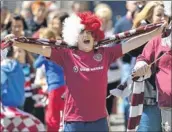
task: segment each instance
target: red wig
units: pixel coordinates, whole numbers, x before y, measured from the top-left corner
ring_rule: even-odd
[[[88,30],[92,32],[93,34],[94,39],[95,37],[95,41],[99,41],[103,39],[104,39],[104,32],[100,29],[101,27],[101,21],[97,16],[90,12],[82,12],[84,13],[80,13],[76,14],[80,17],[81,21],[81,25],[82,23],[85,27],[85,30]]]
[[[86,30],[91,31],[95,41],[97,42],[103,39],[104,39],[104,33],[101,29],[101,21],[97,16],[90,12],[81,12],[83,13],[73,14],[70,17],[66,18],[63,24],[62,36],[63,36],[64,41],[68,43],[68,45],[72,46],[76,46],[78,41],[78,37],[82,30]]]

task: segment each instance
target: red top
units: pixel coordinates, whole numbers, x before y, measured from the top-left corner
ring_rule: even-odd
[[[66,78],[66,83],[68,88],[66,96],[64,115],[65,115],[64,120],[67,121],[94,121],[103,118],[107,116],[106,108],[107,74],[108,69],[110,64],[116,60],[118,58],[122,56],[122,49],[120,44],[113,47],[104,47],[100,48],[96,51],[84,52],[79,50],[65,49],[58,49],[52,48],[51,59],[64,68],[64,70]]]
[[[143,60],[145,61],[149,64],[159,57],[161,55],[167,51],[170,51],[168,54],[163,56],[156,64],[156,67],[160,70],[156,72],[156,85],[158,89],[158,102],[160,107],[172,107],[172,82],[171,78],[172,66],[172,53],[171,49],[167,46],[162,46],[161,41],[161,37],[159,36],[157,37],[156,37],[147,44],[144,49],[142,53],[138,58],[138,62],[139,60]]]

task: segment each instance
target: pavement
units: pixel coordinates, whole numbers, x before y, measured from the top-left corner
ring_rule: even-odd
[[[117,112],[119,114],[111,114],[110,117],[110,132],[124,132],[125,130],[124,121],[124,117],[123,113]],[[108,82],[109,84],[115,82],[119,81],[120,79],[120,69],[116,69],[114,70],[109,70],[108,73]],[[122,101],[118,99],[117,104],[117,108],[120,109],[120,104],[123,103],[119,101]],[[121,110],[116,110],[119,111]]]
[[[125,130],[124,122],[124,118],[123,114],[114,114],[110,115],[110,132],[124,132]]]

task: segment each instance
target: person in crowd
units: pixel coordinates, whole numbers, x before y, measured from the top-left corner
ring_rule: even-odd
[[[26,98],[23,108],[23,110],[29,113],[34,114],[34,100],[32,99],[33,91],[32,92],[33,88],[33,85],[32,85],[34,81],[35,75],[35,71],[33,67],[33,63],[35,59],[33,57],[31,54],[32,53],[27,52],[27,51],[22,49],[15,46],[14,47],[14,58],[18,60],[23,70],[25,77],[25,83],[24,87],[25,93],[25,98]]]
[[[80,12],[88,11],[88,2],[86,1],[79,1],[81,2],[77,1],[73,1],[72,5],[71,6],[72,13],[76,13],[76,14]]]
[[[29,23],[32,19],[33,16],[31,10],[31,5],[33,1],[23,1],[21,7],[20,15],[25,19],[23,20],[25,20],[28,27],[30,26]]]
[[[28,24],[30,28],[30,30],[33,34],[37,31],[42,27],[47,27],[46,14],[47,16],[46,5],[43,1],[34,1],[34,3],[33,1],[31,5],[31,9],[33,16],[33,17],[29,23]]]
[[[46,118],[45,118],[47,126],[47,131],[51,132],[52,131],[56,131],[63,128],[60,128],[60,123],[62,123],[62,117],[61,113],[63,112],[64,106],[64,100],[60,97],[64,94],[65,90],[65,87],[64,72],[62,68],[63,67],[61,67],[50,60],[47,59],[43,56],[39,56],[34,63],[35,68],[42,68],[36,70],[41,70],[46,72],[43,74],[35,74],[37,75],[35,79],[40,80],[41,84],[39,84],[39,81],[37,84],[41,85],[43,81],[44,86],[46,83],[48,87],[47,91],[48,93],[48,105],[46,109]],[[48,28],[44,28],[40,33],[40,38],[43,38],[51,40],[56,40],[56,35],[52,30]],[[36,72],[39,73],[39,72],[40,71]],[[43,84],[42,86],[44,87]],[[47,82],[44,82],[45,81]]]
[[[12,41],[14,45],[29,51],[48,57],[53,61],[63,67],[66,79],[67,88],[65,98],[64,121],[64,131],[108,131],[107,114],[106,106],[107,78],[107,73],[110,64],[123,55],[136,48],[142,45],[149,40],[155,36],[160,35],[163,29],[164,29],[165,23],[160,27],[152,31],[138,36],[130,39],[123,44],[118,44],[112,47],[100,47],[96,49],[94,47],[98,41],[104,39],[104,33],[101,29],[101,21],[93,13],[89,12],[84,12],[76,15],[72,15],[65,20],[63,29],[62,33],[64,40],[68,45],[77,47],[77,49],[61,48],[52,48],[48,46],[44,46],[38,45],[17,43],[13,41],[14,35],[10,35],[6,36],[5,41]]]
[[[155,66],[156,67],[152,67],[150,68],[154,68],[154,73],[152,70],[152,74],[155,73],[155,81],[156,87],[158,90],[158,106],[160,107],[162,120],[162,125],[163,131],[167,131],[170,132],[172,129],[171,123],[172,125],[171,118],[172,104],[171,97],[172,99],[171,82],[171,70],[172,66],[171,55],[172,55],[171,48],[171,31],[170,31],[168,36],[165,37],[165,38],[160,35],[161,36],[156,37],[152,40],[148,42],[148,43],[144,48],[142,54],[138,57],[136,65],[134,69],[134,76],[132,77],[138,76],[142,76],[146,75],[150,66],[149,65],[154,61],[160,57],[162,57],[159,61],[154,64]],[[165,52],[165,56],[164,54]]]
[[[62,11],[56,15],[52,16],[54,17],[49,21],[48,27],[52,29],[55,33],[56,35],[56,39],[62,39],[62,28],[64,20],[68,17],[69,17],[68,13],[66,12],[62,12]]]
[[[30,73],[34,73],[34,70],[32,66],[34,59],[32,56],[32,54],[24,50],[14,46],[14,58],[18,60],[23,70],[25,77],[25,95],[26,99],[24,105],[24,111],[28,112],[29,113],[33,114],[33,101],[31,95],[32,97],[31,86],[32,82],[33,84],[34,76]],[[25,21],[21,15],[14,15],[12,18],[12,20],[9,27],[10,27],[9,30],[10,28],[9,32],[13,34],[17,37],[25,36],[29,36],[26,29],[27,29],[27,25],[26,25]]]
[[[1,50],[1,95],[0,104],[1,110],[0,117],[1,121],[0,126],[1,131],[43,131],[45,130],[43,124],[36,118],[28,113],[24,112],[17,108],[23,106],[25,100],[24,91],[24,85],[25,81],[24,74],[19,62],[14,58],[14,50],[12,46],[5,49],[6,50]],[[1,43],[1,48],[2,48],[6,45],[3,43]]]
[[[164,34],[156,37],[145,45],[141,55],[138,56],[137,62],[134,68],[134,72],[135,70],[137,75],[139,70],[140,73],[142,71],[144,76],[148,74],[148,70],[151,70],[152,74],[151,78],[154,74],[154,80],[150,83],[154,83],[155,87],[157,90],[157,97],[158,105],[160,108],[161,112],[162,124],[162,130],[165,131],[171,131],[172,126],[171,125],[171,119],[167,118],[170,117],[172,104],[171,99],[172,94],[171,89],[171,83],[169,75],[171,71],[171,58],[170,60],[171,54],[171,22],[171,12],[167,6],[165,3],[164,6],[165,11],[161,14],[163,15],[158,15],[162,9],[163,6],[159,6],[159,10],[153,14],[158,14],[152,17],[156,20],[160,20],[163,16],[165,19],[169,24],[169,28],[166,29]],[[144,119],[149,118],[150,122],[153,118],[157,120],[156,121],[160,122],[161,120],[156,119],[161,115],[160,114],[159,110],[158,112],[154,117],[150,116],[156,112],[150,113],[149,117],[143,114]],[[162,56],[160,60],[148,67],[147,64],[149,64],[157,59]],[[168,1],[168,6],[171,5],[170,1],[169,3]],[[147,50],[148,48],[152,48],[152,50]],[[164,55],[163,55],[166,51],[167,53],[168,54]],[[153,127],[156,129],[157,125]],[[146,70],[145,72],[141,70]],[[158,10],[157,6],[154,10],[157,8]],[[147,66],[147,70],[145,69]],[[153,126],[149,126],[150,128]],[[149,123],[152,124],[152,122]],[[148,123],[145,124],[148,125]],[[153,110],[152,108],[151,111]]]
[[[12,47],[10,47],[6,50],[8,51],[7,56],[6,58],[1,57],[1,79],[2,77],[1,84],[2,88],[1,90],[2,104],[6,106],[12,106],[16,107],[21,106],[23,105],[25,100],[24,93],[24,75],[21,67],[19,63],[14,57],[14,48]],[[18,95],[18,96],[15,95],[19,94]],[[11,97],[10,95],[11,93]]]
[[[157,105],[157,92],[155,84],[155,75],[152,75],[151,77],[147,79],[145,87],[146,86],[147,86],[145,89],[144,96],[145,96],[144,100],[144,104],[143,111],[139,126],[137,131],[161,131],[161,113],[159,108]],[[164,7],[163,2],[157,1],[153,1],[146,4],[146,5],[142,10],[141,12],[137,14],[133,22],[133,28],[137,28],[140,26],[141,26],[152,23],[156,23],[160,22],[164,20]],[[140,55],[145,45],[142,46],[130,52],[130,55],[134,57],[136,57]],[[137,83],[136,81],[135,83]]]
[[[113,25],[112,20],[112,10],[109,5],[108,5],[104,3],[99,3],[101,4],[97,4],[94,10],[95,14],[101,19],[102,23],[102,27],[101,27],[102,29],[105,33],[105,38],[110,37],[112,36],[114,32],[114,28],[111,26]]]
[[[14,34],[15,34],[16,37],[20,37],[23,36],[27,37],[31,37],[31,33],[28,29],[28,27],[24,19],[21,15],[15,14],[17,15],[13,15],[12,18],[11,22],[9,24],[8,32]]]

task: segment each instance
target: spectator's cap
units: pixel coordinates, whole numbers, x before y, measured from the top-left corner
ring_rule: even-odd
[[[82,12],[84,13],[73,14],[69,17],[65,19],[63,29],[62,31],[64,40],[68,45],[72,46],[76,46],[78,41],[78,37],[81,31],[84,30],[88,30],[92,32],[94,39],[96,42],[101,40],[104,39],[104,32],[100,29],[101,27],[101,22],[99,18],[97,16],[90,12]]]

